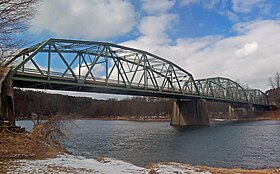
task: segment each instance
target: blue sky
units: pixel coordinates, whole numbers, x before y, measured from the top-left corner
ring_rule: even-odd
[[[100,41],[107,41],[133,47],[140,48],[159,55],[174,62],[193,74],[194,78],[202,78],[216,76],[222,76],[237,80],[254,88],[259,88],[266,91],[269,87],[267,79],[280,70],[280,0],[105,0],[44,0],[38,10],[38,15],[31,21],[30,28],[24,35],[30,44],[38,43],[51,37],[56,38],[65,38]]]
[[[82,0],[85,4],[89,3],[91,7],[95,4],[102,4],[105,6],[110,6],[109,4],[113,2],[117,4],[122,2],[131,5],[134,14],[132,14],[134,22],[134,24],[130,24],[130,29],[122,34],[110,36],[110,34],[94,37],[84,35],[80,37],[78,29],[75,37],[66,33],[62,34],[56,30],[58,30],[51,26],[47,26],[48,24],[39,26],[39,29],[35,32],[30,30],[26,33],[31,40],[35,42],[52,37],[59,37],[101,40],[121,42],[137,38],[140,34],[137,27],[143,18],[151,16],[156,16],[163,13],[176,15],[176,20],[173,24],[172,28],[166,33],[173,39],[182,38],[195,38],[210,35],[215,35],[232,36],[238,34],[231,29],[236,23],[270,19],[275,20],[280,19],[280,4],[278,0],[129,0],[125,1],[121,0],[111,0],[107,1],[101,0]],[[54,0],[44,0],[43,4],[41,8],[46,7],[45,11],[49,8],[59,10],[66,4],[69,8],[78,4],[73,2],[73,0],[66,1],[61,0],[57,5]],[[53,11],[44,12],[39,8],[39,14],[50,15]],[[66,9],[68,15],[75,13],[73,9]],[[152,3],[162,9],[157,9],[151,6],[148,11],[147,9]],[[61,9],[61,13],[57,13],[55,17],[60,18],[64,10]],[[102,17],[107,18],[112,18],[109,12]],[[85,15],[73,14],[77,17],[84,18]],[[71,17],[65,15],[64,19],[71,20]],[[37,28],[37,24],[32,23],[33,28]],[[36,19],[41,20],[42,15],[39,15]],[[102,25],[102,21],[98,21],[97,25]],[[54,20],[50,25],[56,25]],[[49,7],[51,6],[58,6],[55,8]],[[87,12],[92,13],[89,8]],[[51,20],[55,18],[48,18]],[[92,22],[95,23],[94,19]],[[84,21],[88,22],[92,21]]]

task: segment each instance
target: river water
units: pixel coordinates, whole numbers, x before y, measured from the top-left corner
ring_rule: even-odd
[[[188,163],[194,165],[202,165],[214,167],[224,167],[229,168],[240,167],[248,169],[258,169],[272,167],[280,167],[280,121],[261,121],[239,122],[221,122],[211,123],[211,126],[184,128],[178,128],[170,126],[168,122],[144,122],[122,121],[81,120],[76,120],[73,128],[70,137],[62,141],[63,146],[69,151],[76,155],[83,156],[87,158],[108,157],[114,158],[126,161],[140,166],[144,166],[151,162],[177,162]],[[29,130],[32,126],[31,121],[17,121],[17,125],[26,126]]]

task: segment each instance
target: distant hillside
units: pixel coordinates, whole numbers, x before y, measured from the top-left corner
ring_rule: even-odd
[[[36,114],[42,116],[48,116],[57,114],[57,113],[69,115],[73,115],[79,117],[93,118],[100,117],[132,116],[149,116],[170,115],[172,106],[172,101],[168,99],[159,98],[141,97],[136,97],[128,98],[121,100],[112,99],[104,100],[98,100],[90,98],[82,97],[75,97],[57,94],[51,94],[42,92],[30,91],[14,90],[15,106],[16,117],[24,117],[28,116],[32,114]]]
[[[113,99],[103,100],[98,100],[90,98],[84,97],[76,97],[57,94],[51,94],[42,92],[30,91],[14,90],[15,96],[15,111],[17,117],[26,117],[32,114],[43,116],[47,116],[54,115],[60,113],[60,114],[76,116],[78,118],[98,118],[103,117],[112,118],[120,116],[126,117],[151,116],[170,116],[172,112],[173,99],[158,98],[146,97],[133,97],[127,98],[120,100]],[[209,102],[208,107],[209,115],[211,119],[216,118],[221,118],[226,119],[230,118],[228,111],[229,105],[228,103],[221,103]],[[276,89],[267,91],[267,95],[269,96],[269,102],[277,104],[280,108],[280,88]]]
[[[269,103],[277,105],[279,108],[280,106],[280,88],[275,88],[277,89],[271,89],[267,91],[266,92],[266,93],[268,97]]]

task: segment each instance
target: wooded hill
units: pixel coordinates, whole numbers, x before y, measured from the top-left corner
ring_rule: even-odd
[[[32,114],[43,116],[48,116],[58,114],[70,115],[78,117],[92,118],[103,117],[130,116],[169,116],[171,112],[172,104],[173,103],[171,100],[162,98],[140,97],[132,97],[119,100],[116,99],[100,100],[84,97],[76,97],[57,94],[51,94],[42,92],[32,91],[23,91],[18,89],[14,90],[15,106],[16,117],[26,117]]]
[[[268,97],[269,103],[275,105],[277,105],[280,109],[280,88],[275,88],[277,89],[271,89],[267,91],[266,90],[266,94]]]
[[[173,102],[175,100],[162,98],[142,97],[130,97],[120,100],[114,99],[100,100],[84,97],[76,97],[57,94],[52,94],[34,91],[24,91],[16,89],[14,91],[16,117],[26,117],[35,114],[41,116],[49,116],[58,114],[69,115],[79,118],[94,118],[107,117],[105,118],[124,117],[157,116],[165,116],[169,117],[171,115]],[[228,113],[228,103],[219,103],[209,102],[207,105],[210,116],[210,118],[229,118]],[[278,105],[280,108],[280,88],[272,89],[266,92],[269,98],[269,103]]]

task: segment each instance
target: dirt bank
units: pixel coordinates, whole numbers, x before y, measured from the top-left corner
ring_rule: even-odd
[[[256,170],[252,170],[236,169],[232,169],[218,168],[214,168],[202,166],[198,166],[195,168],[201,169],[198,171],[208,171],[213,174],[280,174],[280,169],[268,169]]]
[[[248,121],[246,120],[250,121],[248,120],[280,120],[280,111],[279,109],[277,110],[267,111],[263,113],[258,115],[257,117],[251,118],[247,118],[237,119],[239,120],[243,121],[242,120]]]
[[[276,110],[274,110],[265,112],[258,116],[257,118],[260,119],[275,120],[280,120],[280,109]]]
[[[51,146],[41,141],[30,133],[26,132],[22,133],[17,133],[7,130],[1,130],[0,133],[0,159],[1,161],[9,159],[39,159],[53,157],[60,153],[60,152],[64,152],[62,148],[58,146]]]

